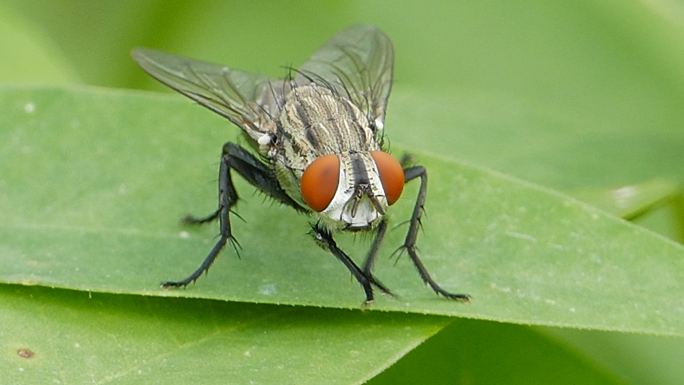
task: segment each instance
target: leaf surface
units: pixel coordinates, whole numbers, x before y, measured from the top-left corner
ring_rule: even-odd
[[[243,199],[236,209],[246,222],[234,218],[235,234],[244,247],[241,260],[227,248],[206,277],[186,290],[159,290],[160,280],[183,277],[199,264],[214,242],[216,227],[189,229],[178,225],[178,218],[187,212],[208,213],[215,207],[216,164],[222,141],[236,139],[237,131],[212,115],[177,98],[144,93],[90,89],[25,89],[5,89],[0,93],[2,177],[0,208],[5,217],[0,229],[0,280],[10,283],[34,284],[100,292],[208,298],[245,302],[359,308],[363,293],[342,265],[311,242],[306,217],[266,201],[240,180],[236,186]],[[679,335],[684,334],[684,308],[678,294],[683,290],[684,252],[682,246],[560,194],[488,170],[457,163],[411,149],[417,160],[429,169],[430,180],[426,219],[419,240],[421,255],[435,279],[448,289],[470,293],[475,302],[463,305],[439,298],[423,286],[408,258],[400,258],[395,267],[389,256],[401,242],[406,226],[391,230],[377,265],[377,276],[401,298],[380,297],[371,309],[446,315],[523,323]],[[394,225],[408,218],[418,186],[410,186],[390,215]],[[359,261],[369,245],[366,237],[341,236],[340,245]],[[27,113],[26,104],[31,103],[36,107]]]
[[[205,300],[171,299],[114,295],[2,285],[0,289],[0,369],[5,383],[18,384],[207,384],[360,384],[381,371],[446,324],[443,318],[299,308],[254,305]]]

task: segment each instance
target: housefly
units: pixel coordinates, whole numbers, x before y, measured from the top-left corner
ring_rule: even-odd
[[[186,216],[185,223],[201,224],[219,220],[220,237],[200,266],[183,280],[163,282],[162,287],[184,287],[197,279],[208,270],[227,242],[237,250],[239,246],[233,234],[231,212],[239,197],[232,183],[233,171],[273,199],[313,218],[310,231],[315,241],[342,262],[362,287],[368,303],[374,300],[374,288],[388,294],[393,293],[375,277],[372,272],[377,253],[387,229],[386,210],[400,198],[405,183],[419,178],[420,186],[403,245],[398,249],[408,254],[424,282],[440,295],[451,299],[467,301],[470,296],[446,291],[433,280],[417,254],[415,245],[426,197],[427,175],[425,167],[403,165],[388,153],[383,145],[385,111],[392,83],[394,54],[391,41],[383,32],[371,26],[354,26],[337,34],[298,69],[291,69],[284,79],[276,79],[144,48],[135,49],[131,55],[143,69],[159,81],[227,119],[242,129],[251,149],[229,142],[223,144],[219,169],[217,210],[204,217]],[[375,234],[364,264],[359,267],[336,243],[332,234],[338,231],[363,231]]]

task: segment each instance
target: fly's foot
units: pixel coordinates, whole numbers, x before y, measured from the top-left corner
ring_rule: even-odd
[[[466,303],[469,303],[472,298],[469,294],[452,293],[445,290],[440,287],[435,288],[433,286],[432,289],[438,294],[448,299]]]
[[[370,275],[366,273],[364,273],[367,277],[371,284],[377,288],[384,294],[390,295],[391,296],[395,298],[399,297],[395,294],[381,282],[374,276],[372,274]],[[374,302],[371,299],[370,303]]]
[[[220,213],[220,208],[212,213],[206,216],[202,217],[198,217],[188,214],[181,218],[181,223],[184,225],[200,225],[212,222],[217,219]]]
[[[374,299],[366,299],[365,301],[361,303],[361,309],[363,310],[371,308],[374,303]]]
[[[184,280],[180,281],[165,281],[160,284],[160,287],[164,289],[185,288],[191,282],[187,282]]]

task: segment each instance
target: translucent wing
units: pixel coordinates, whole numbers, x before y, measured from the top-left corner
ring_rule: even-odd
[[[313,55],[305,64],[300,67],[296,78],[298,84],[308,81],[326,84],[340,94],[349,97],[355,105],[365,113],[374,128],[382,129],[384,124],[385,110],[392,83],[394,54],[392,43],[386,35],[375,27],[367,26],[354,26],[337,34]]]
[[[132,51],[133,58],[145,71],[164,84],[228,119],[245,130],[248,135],[257,140],[265,133],[276,132],[273,120],[277,118],[289,83],[270,79],[264,76],[231,69],[225,66],[191,59],[144,48],[138,48]]]

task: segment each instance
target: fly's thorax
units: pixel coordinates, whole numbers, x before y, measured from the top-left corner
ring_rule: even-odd
[[[290,168],[303,172],[304,168],[321,155],[371,151],[379,149],[374,133],[369,124],[367,117],[347,98],[331,91],[323,86],[313,83],[293,88],[287,95],[279,118],[278,147],[278,159]]]
[[[300,203],[307,205],[301,196],[300,183],[305,169],[321,156],[335,153],[341,157],[351,153],[361,153],[379,150],[379,145],[366,117],[349,99],[336,93],[321,85],[313,83],[293,88],[286,96],[278,119],[277,142],[274,148],[274,155],[269,157],[274,163],[274,168],[279,182],[288,195]]]

